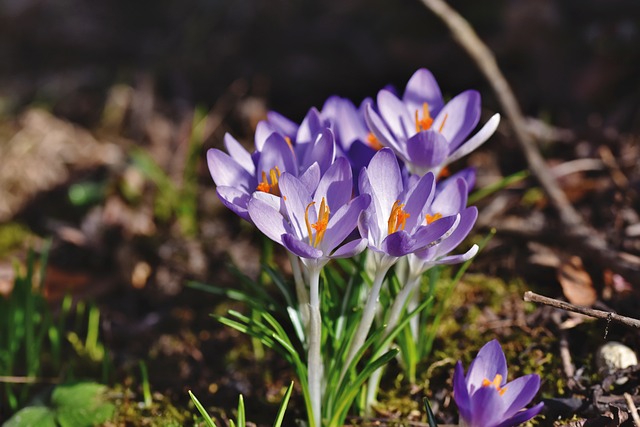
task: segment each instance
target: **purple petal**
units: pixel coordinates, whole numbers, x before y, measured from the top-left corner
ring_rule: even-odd
[[[360,253],[366,249],[368,244],[367,239],[360,238],[347,243],[340,247],[334,252],[331,254],[331,258],[347,258],[352,257]]]
[[[314,196],[315,203],[320,203],[322,198],[326,198],[326,201],[330,209],[334,211],[346,204],[351,199],[353,191],[353,180],[350,166],[347,160],[343,158],[338,158],[333,165],[331,165],[320,181]]]
[[[382,240],[381,248],[384,252],[394,257],[401,257],[410,253],[414,250],[416,243],[415,239],[404,230],[400,230],[389,235]]]
[[[530,374],[518,378],[504,386],[506,390],[502,397],[505,404],[505,417],[510,417],[514,415],[523,408],[530,403],[537,393],[540,386],[540,377],[535,374]]]
[[[216,189],[216,193],[223,204],[229,209],[247,221],[252,222],[247,211],[247,205],[251,196],[246,192],[234,187],[222,186],[218,186]]]
[[[498,341],[494,339],[483,346],[478,353],[477,357],[472,362],[467,373],[466,382],[469,388],[469,391],[472,395],[476,389],[480,388],[484,379],[492,381],[497,374],[501,375],[503,380],[502,385],[506,382],[507,376],[507,368],[506,359]]]
[[[299,145],[300,144],[304,145],[315,141],[317,136],[325,127],[322,123],[321,119],[320,114],[316,108],[311,108],[303,120],[298,130],[296,141]]]
[[[372,159],[367,169],[368,180],[371,186],[371,190],[379,223],[385,225],[391,212],[393,205],[397,200],[402,190],[402,178],[399,166],[395,155],[390,149],[386,148],[377,152]],[[361,189],[361,194],[367,193]]]
[[[421,225],[424,220],[422,213],[432,200],[435,186],[435,176],[431,173],[427,173],[416,182],[410,189],[407,196],[404,210],[410,215],[406,222],[405,229],[411,231],[413,231],[416,226]]]
[[[209,149],[207,152],[207,159],[208,167],[214,183],[218,186],[229,186],[243,189],[247,192],[253,192],[257,183],[254,177],[230,156],[218,149]]]
[[[456,228],[450,236],[435,247],[436,251],[436,257],[441,257],[457,247],[467,236],[473,227],[477,218],[478,214],[477,208],[475,206],[466,209],[460,212],[460,222]],[[471,257],[475,255],[474,253]]]
[[[378,227],[378,223],[374,212],[372,212],[367,209],[362,212],[359,216],[358,221],[358,230],[361,237],[366,238],[369,242],[369,247],[379,247],[381,240],[381,233]]]
[[[300,239],[308,238],[309,234],[307,228],[305,219],[308,213],[308,219],[311,224],[317,222],[316,209],[320,207],[311,206],[307,212],[307,208],[312,201],[311,196],[302,182],[290,174],[282,173],[279,183],[280,190],[287,214],[296,236]]]
[[[407,106],[410,111],[422,110],[424,102],[426,102],[432,115],[436,115],[443,106],[443,101],[441,91],[433,75],[429,70],[423,68],[416,71],[407,83],[403,97],[403,101]]]
[[[371,159],[376,152],[376,150],[371,147],[360,140],[356,140],[352,142],[346,155],[355,171],[360,171],[364,167],[368,165]]]
[[[322,110],[322,114],[331,118],[335,125],[336,138],[341,144],[341,148],[345,151],[349,149],[352,143],[357,140],[366,138],[368,131],[365,125],[364,117],[348,99],[341,98],[332,95],[325,103]]]
[[[474,257],[477,253],[479,249],[478,245],[473,245],[468,251],[462,254],[447,256],[439,258],[433,262],[433,265],[450,265],[459,264],[465,262]]]
[[[284,247],[292,253],[300,257],[310,259],[317,259],[323,257],[323,252],[320,250],[305,242],[299,240],[294,236],[289,234],[285,234],[282,236],[282,240]]]
[[[255,175],[255,167],[250,153],[234,138],[230,134],[226,133],[224,137],[224,143],[228,153],[237,163],[251,175]]]
[[[368,193],[355,198],[348,204],[342,206],[330,217],[324,239],[321,244],[322,249],[327,253],[331,252],[334,248],[345,240],[351,233],[357,225],[360,214],[369,204],[371,199]]]
[[[438,243],[439,240],[448,233],[458,220],[457,216],[451,216],[449,217],[444,217],[437,220],[432,223],[418,228],[414,234],[415,241],[415,246],[413,252],[423,249]]]
[[[452,149],[452,154],[447,160],[447,164],[455,161],[470,153],[483,144],[494,133],[498,126],[500,121],[500,114],[496,114],[489,119],[489,120],[476,134],[460,146],[455,150]]]
[[[514,416],[507,420],[497,425],[496,427],[513,427],[518,426],[523,423],[531,419],[537,415],[544,407],[544,403],[541,402],[533,407],[524,411],[518,413]]]
[[[454,181],[447,184],[434,199],[430,210],[435,213],[439,213],[444,216],[453,215],[465,209],[468,196],[466,181],[461,178],[459,178]]]
[[[272,133],[266,140],[258,162],[257,173],[260,174],[264,171],[268,176],[270,170],[277,166],[280,170],[280,172],[288,172],[297,176],[298,172],[294,153],[291,147],[286,141],[283,136],[277,133]]]
[[[436,117],[433,124],[433,128],[440,130],[442,134],[449,142],[449,147],[451,153],[459,146],[475,127],[479,121],[481,110],[480,99],[480,95],[477,91],[469,90],[458,95],[448,102]]]
[[[335,146],[333,134],[331,130],[325,127],[317,136],[314,142],[307,149],[305,153],[303,162],[301,164],[301,168],[305,168],[315,162],[319,163],[321,175],[323,174],[333,162],[335,158]]]
[[[377,100],[378,109],[382,118],[396,138],[407,138],[415,133],[415,118],[411,116],[405,105],[393,94],[389,91],[383,89],[378,93]]]
[[[365,120],[369,129],[382,145],[392,147],[397,153],[403,153],[404,151],[403,147],[398,144],[396,140],[396,137],[391,134],[381,117],[376,113],[371,105],[367,103],[365,110]]]
[[[470,427],[488,427],[493,426],[500,422],[504,417],[504,410],[503,401],[497,389],[491,386],[487,386],[479,389],[471,395],[471,405],[470,407],[471,419],[469,423]]]
[[[259,121],[256,127],[254,138],[254,144],[257,152],[261,152],[267,139],[270,135],[276,131],[268,122],[264,121]]]
[[[282,244],[282,236],[291,232],[286,221],[280,212],[268,203],[262,200],[253,197],[248,203],[248,209],[249,215],[252,221],[260,231],[275,242]]]
[[[406,143],[406,152],[410,163],[424,170],[428,170],[436,167],[442,164],[449,154],[449,145],[445,137],[436,131],[429,130],[419,132],[408,139]]]
[[[467,184],[468,191],[470,191],[475,187],[476,177],[476,171],[474,167],[468,167],[457,172],[443,180],[439,181],[436,188],[436,193],[440,193],[446,187],[458,179],[464,179]]]
[[[460,415],[464,420],[471,420],[470,405],[471,405],[470,398],[465,382],[464,370],[461,362],[458,361],[455,368],[453,380],[454,392],[454,399],[458,407]]]
[[[298,125],[294,122],[282,115],[274,111],[269,111],[267,114],[267,120],[273,127],[277,132],[294,140],[296,135],[298,131]]]
[[[320,167],[317,162],[309,166],[305,172],[300,176],[298,178],[304,185],[310,194],[314,193],[318,187],[321,175],[320,171]]]

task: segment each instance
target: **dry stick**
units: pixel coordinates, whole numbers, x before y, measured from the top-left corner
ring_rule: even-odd
[[[524,301],[530,302],[539,303],[564,310],[579,313],[584,315],[609,321],[613,321],[632,327],[640,329],[640,320],[616,314],[616,313],[593,309],[586,307],[577,306],[566,302],[540,295],[530,291],[524,293]]]
[[[558,211],[563,225],[567,228],[566,235],[576,240],[578,248],[583,248],[586,254],[605,263],[613,270],[623,275],[628,280],[640,283],[640,259],[624,256],[609,248],[605,240],[592,229],[586,225],[582,218],[571,204],[566,195],[559,187],[553,175],[535,145],[532,135],[528,132],[526,122],[518,103],[506,79],[500,70],[493,54],[466,20],[443,0],[420,0],[423,4],[442,20],[449,28],[454,38],[468,53],[488,80],[512,125],[516,138],[524,153],[531,170],[545,190],[551,201]]]
[[[638,414],[638,410],[630,394],[625,392],[624,397],[625,399],[632,418],[636,427],[640,427],[640,417]]]

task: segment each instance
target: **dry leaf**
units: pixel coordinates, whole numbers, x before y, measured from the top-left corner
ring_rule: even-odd
[[[570,303],[581,306],[591,306],[597,301],[597,294],[593,286],[592,280],[590,276],[584,269],[583,264],[580,258],[576,256],[572,256],[562,262],[557,271],[557,278],[562,287],[563,293]]]

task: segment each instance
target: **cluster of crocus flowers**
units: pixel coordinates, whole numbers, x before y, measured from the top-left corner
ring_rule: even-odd
[[[225,150],[211,149],[207,154],[208,164],[220,201],[242,218],[254,224],[268,237],[288,250],[292,263],[300,309],[304,312],[308,370],[308,386],[313,413],[310,417],[312,427],[321,425],[321,402],[324,386],[322,357],[319,346],[321,333],[319,276],[323,266],[333,258],[351,257],[367,250],[375,265],[371,289],[364,303],[361,320],[350,346],[341,378],[346,374],[345,370],[366,339],[378,308],[378,295],[388,270],[401,259],[406,258],[408,267],[407,284],[394,303],[393,310],[401,311],[421,275],[433,265],[458,263],[470,259],[478,251],[475,246],[462,255],[449,255],[465,238],[477,219],[477,209],[466,206],[468,193],[476,179],[472,170],[464,170],[444,181],[439,181],[439,175],[446,165],[472,151],[489,138],[498,126],[499,116],[495,114],[474,136],[468,137],[480,120],[480,95],[473,91],[464,92],[445,104],[438,86],[429,70],[421,69],[410,79],[401,100],[386,88],[378,93],[376,100],[367,99],[358,108],[349,100],[335,96],[328,99],[321,110],[311,108],[300,125],[273,111],[258,125],[255,134],[255,151],[250,153],[230,135],[224,135]],[[392,315],[388,329],[395,327]]]
[[[492,340],[483,346],[471,364],[465,377],[461,361],[457,363],[453,379],[454,387],[454,398],[458,407],[460,416],[460,426],[467,427],[512,427],[517,426],[529,420],[538,414],[542,409],[544,404],[540,403],[528,409],[524,409],[531,401],[538,391],[540,384],[540,377],[536,374],[529,374],[507,383],[507,366],[505,356],[497,340]]]

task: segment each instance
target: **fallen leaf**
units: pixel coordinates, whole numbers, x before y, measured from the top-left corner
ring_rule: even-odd
[[[581,259],[576,256],[572,256],[562,261],[557,271],[557,278],[562,287],[563,293],[570,303],[581,306],[591,306],[597,301],[597,294],[590,276],[585,270]]]

